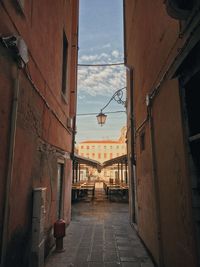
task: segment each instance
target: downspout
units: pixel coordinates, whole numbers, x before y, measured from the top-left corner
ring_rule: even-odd
[[[75,154],[74,156],[75,152],[75,142],[76,126],[76,114],[73,118],[73,122],[72,137],[72,149],[71,153],[72,165],[72,182],[74,182],[74,171],[75,165],[74,158]]]
[[[148,112],[149,123],[150,133],[151,150],[152,162],[152,173],[154,193],[155,201],[155,206],[157,229],[158,246],[159,260],[159,267],[164,267],[163,249],[162,236],[162,231],[160,211],[160,202],[159,189],[159,185],[157,171],[157,164],[155,147],[154,128],[154,123],[152,113],[152,102],[147,106]]]
[[[129,182],[131,187],[131,194],[132,202],[130,202],[134,204],[132,204],[131,223],[136,223],[136,211],[135,204],[136,206],[135,199],[136,201],[135,190],[135,176],[134,169],[135,161],[134,140],[135,136],[134,129],[134,121],[133,98],[133,69],[131,68],[129,68],[129,72],[130,78],[129,76],[130,82],[130,126],[131,134],[130,132],[131,138],[131,159],[130,157],[131,165],[131,172],[132,176]]]
[[[79,15],[77,18],[77,26],[76,24],[77,29],[76,36],[77,36],[76,43],[76,76],[76,84],[75,82],[76,94],[75,98],[76,110],[73,119],[73,128],[72,145],[72,150],[71,154],[72,164],[72,183],[76,182],[75,181],[75,144],[76,126],[76,122],[77,104],[77,89],[78,71],[78,48],[79,26]],[[77,0],[76,3],[77,10],[79,10],[79,0]]]
[[[123,0],[123,35],[124,39],[123,37],[124,49],[124,63],[126,67],[127,60],[126,51],[127,47],[125,46],[127,46],[126,37],[126,28],[125,13],[125,0]]]
[[[135,211],[136,213],[135,204],[135,186],[134,182],[135,178],[134,167],[135,163],[134,154],[134,127],[133,108],[133,68],[127,65],[127,47],[126,28],[126,8],[125,1],[127,0],[123,0],[123,18],[124,46],[124,62],[126,67],[129,72],[130,89],[129,87],[130,93],[130,116],[131,143],[131,158],[128,154],[128,157],[130,157],[131,168],[131,173],[129,173],[129,186],[131,190],[130,194],[129,195],[129,203],[132,203],[129,205],[130,223],[133,224],[136,222],[136,218]]]
[[[2,240],[1,261],[1,267],[5,267],[6,255],[8,239],[9,216],[10,214],[10,195],[12,183],[13,175],[13,171],[15,148],[16,133],[17,119],[18,108],[19,88],[19,84],[20,72],[18,67],[17,66],[16,73],[16,77],[14,83],[14,93],[13,98],[11,115],[10,132],[9,148],[8,161],[8,166],[6,178],[6,186],[4,212],[3,229]]]

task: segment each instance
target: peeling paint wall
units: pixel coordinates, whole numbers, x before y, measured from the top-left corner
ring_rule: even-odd
[[[45,233],[45,255],[47,255],[54,242],[52,231],[53,224],[57,219],[57,185],[58,159],[61,158],[64,165],[63,196],[63,216],[67,224],[71,221],[71,189],[72,171],[70,155],[72,148],[72,140],[73,132],[68,122],[76,113],[76,77],[78,21],[78,1],[26,1],[23,13],[18,11],[13,1],[4,1],[0,3],[0,35],[6,36],[11,35],[21,35],[28,46],[29,57],[28,68],[28,76],[24,69],[20,70],[18,104],[12,179],[9,194],[9,212],[7,228],[8,232],[6,262],[6,266],[28,266],[31,242],[32,213],[33,199],[33,187],[47,187],[46,202]],[[0,250],[2,246],[3,223],[5,210],[6,180],[8,168],[8,157],[12,106],[14,94],[14,82],[16,78],[16,64],[9,50],[0,45],[0,154],[1,158],[0,163]],[[68,40],[67,89],[66,94],[62,95],[62,71],[63,32],[64,30]]]
[[[138,214],[137,219],[138,233],[149,250],[158,266],[172,267],[183,266],[197,267],[197,252],[196,235],[192,210],[192,180],[189,165],[183,119],[182,101],[179,94],[180,88],[177,72],[184,59],[198,40],[197,29],[194,25],[199,19],[199,11],[195,13],[196,17],[191,17],[191,24],[173,19],[167,14],[166,7],[163,1],[124,0],[125,42],[125,56],[127,68],[134,70],[133,80],[127,75],[128,93],[130,97],[131,81],[133,85],[133,101],[134,111],[131,115],[129,100],[128,107],[128,130],[130,126],[130,122],[132,115],[134,119],[134,135],[128,135],[129,140],[128,145],[129,156],[133,149],[135,153],[136,161],[136,176],[137,206]],[[147,95],[151,95],[149,107],[147,101]],[[129,159],[129,169],[131,160]],[[132,148],[134,142],[134,149]]]

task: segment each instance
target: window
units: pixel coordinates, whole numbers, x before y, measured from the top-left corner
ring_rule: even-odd
[[[92,158],[95,158],[95,153],[92,153]]]
[[[107,153],[104,153],[104,157],[106,160],[107,156]]]
[[[113,157],[113,154],[111,152],[110,154],[110,159],[114,158]]]
[[[98,153],[98,159],[101,159],[101,153]]]
[[[93,144],[92,149],[95,149],[95,146]]]
[[[117,144],[116,149],[119,149],[119,146]]]
[[[65,32],[63,32],[63,54],[62,71],[62,93],[65,94],[66,94],[67,80],[67,69],[68,53],[68,43],[67,38]]]
[[[84,157],[84,153],[80,153],[82,154],[80,155]]]
[[[104,150],[105,149],[108,147],[104,146]]]
[[[81,149],[84,149],[84,146],[81,146]]]
[[[89,146],[85,147],[87,148],[88,151],[90,147]]]
[[[110,149],[112,149],[112,146],[110,146]]]

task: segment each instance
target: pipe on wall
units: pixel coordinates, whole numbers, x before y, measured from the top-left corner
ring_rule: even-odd
[[[156,219],[157,235],[158,243],[159,263],[159,267],[164,267],[163,251],[162,234],[161,223],[160,208],[160,204],[159,185],[157,171],[157,162],[155,148],[154,128],[154,123],[152,113],[152,108],[150,104],[148,107],[149,126],[150,130],[150,145],[151,149],[152,165],[152,175],[154,195],[155,203]]]
[[[18,67],[16,67],[16,77],[14,81],[14,88],[12,106],[11,116],[10,131],[9,148],[8,159],[8,163],[6,179],[6,186],[4,211],[3,230],[2,239],[1,260],[1,267],[5,267],[6,254],[8,239],[8,227],[9,223],[10,203],[10,195],[12,183],[13,175],[13,167],[14,163],[15,145],[16,136],[17,120],[18,106],[19,92],[19,87],[20,71]]]
[[[135,134],[134,127],[134,113],[133,104],[134,106],[133,99],[133,74],[133,68],[126,65],[126,67],[129,73],[129,80],[130,100],[130,118],[127,119],[130,119],[131,142],[130,146],[131,146],[129,155],[127,156],[130,158],[129,171],[130,169],[129,176],[129,189],[130,187],[129,194],[129,201],[130,205],[129,206],[130,222],[131,224],[135,224],[136,222],[136,202],[135,187],[135,183],[136,179],[134,169],[135,161],[134,154],[135,156],[134,145],[134,138]]]

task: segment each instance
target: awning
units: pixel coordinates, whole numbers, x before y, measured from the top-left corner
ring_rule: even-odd
[[[126,154],[121,156],[120,156],[109,160],[104,162],[102,165],[103,168],[114,165],[115,164],[121,163],[123,164],[127,164],[127,156]]]
[[[79,164],[83,164],[96,168],[97,170],[101,170],[102,168],[102,164],[100,162],[87,158],[83,157],[79,155],[75,154],[74,157],[74,162]]]
[[[98,170],[102,170],[102,169],[112,165],[120,163],[123,164],[127,164],[127,156],[126,154],[112,159],[106,161],[101,164],[100,162],[87,158],[80,156],[76,154],[74,156],[74,162],[79,164],[83,164],[96,168]]]

